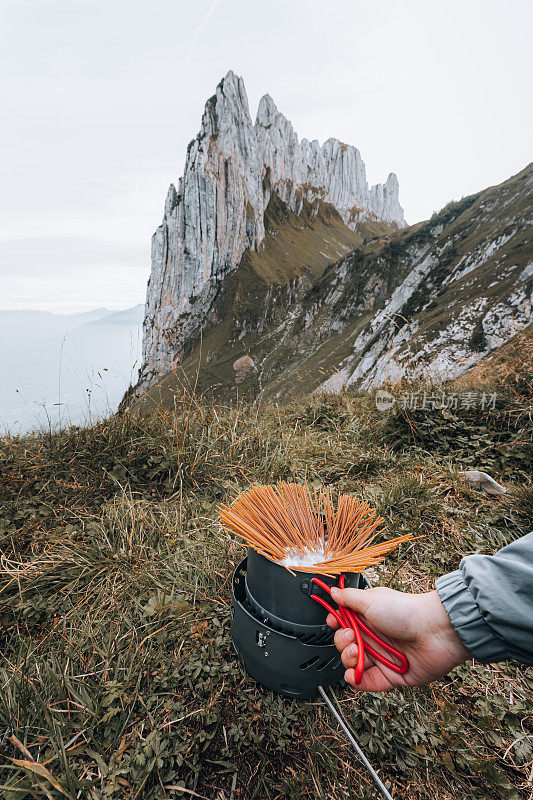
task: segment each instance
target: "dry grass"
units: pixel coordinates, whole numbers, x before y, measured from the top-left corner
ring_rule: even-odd
[[[268,798],[370,798],[378,796],[321,703],[289,702],[261,689],[239,670],[230,646],[228,605],[231,572],[243,553],[242,547],[219,528],[217,506],[251,485],[285,480],[345,492],[371,504],[386,521],[386,537],[423,534],[422,540],[404,545],[373,571],[373,579],[403,590],[423,591],[432,587],[435,576],[456,567],[463,553],[492,551],[531,529],[529,395],[505,394],[505,407],[489,413],[378,413],[370,395],[318,397],[281,408],[215,407],[189,394],[176,399],[174,409],[141,419],[125,413],[89,429],[72,429],[47,437],[1,440],[0,537],[0,694],[1,790],[5,798],[162,798],[202,796],[215,800],[262,800]],[[470,663],[431,687],[354,701],[348,691],[339,698],[363,747],[389,782],[393,795],[411,800],[444,800],[453,797],[530,798],[532,757],[531,717],[532,671],[511,663],[489,668]],[[513,490],[501,500],[490,500],[463,485],[458,470],[474,465],[488,470]]]

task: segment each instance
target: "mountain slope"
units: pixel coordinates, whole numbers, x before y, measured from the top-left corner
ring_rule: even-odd
[[[533,254],[531,235],[533,169],[531,165],[504,183],[445,208],[425,225],[397,237],[372,266],[376,277],[382,265],[395,277],[394,288],[375,311],[369,324],[362,327],[352,324],[358,308],[349,302],[350,271],[357,270],[357,255],[352,256],[329,280],[324,289],[328,298],[332,292],[343,292],[332,308],[332,316],[351,314],[350,353],[339,365],[339,372],[323,385],[323,389],[358,384],[368,387],[406,376],[424,376],[438,382],[461,374],[530,323],[532,318]],[[343,266],[347,271],[346,279],[341,278]]]
[[[183,380],[196,383],[198,389],[226,398],[237,393],[275,400],[318,389],[337,391],[343,386],[360,385],[367,387],[408,376],[423,376],[438,380],[458,376],[532,322],[533,261],[530,230],[533,169],[531,165],[510,180],[446,207],[429,221],[392,233],[385,226],[362,234],[351,252],[330,264],[332,250],[317,264],[315,260],[321,249],[315,237],[327,238],[334,229],[343,248],[349,244],[343,220],[331,206],[322,205],[319,213],[299,216],[300,236],[287,233],[296,221],[279,198],[269,206],[266,222],[267,234],[262,252],[246,251],[238,268],[223,283],[200,337],[193,341],[177,368],[162,379],[140,402],[171,402],[173,388]],[[279,251],[281,230],[287,244],[283,255]]]

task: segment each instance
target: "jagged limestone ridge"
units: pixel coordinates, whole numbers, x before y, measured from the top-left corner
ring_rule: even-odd
[[[177,190],[172,184],[166,198],[164,220],[152,239],[152,268],[147,293],[144,327],[141,385],[146,387],[171,368],[176,358],[184,353],[189,342],[202,328],[224,276],[237,267],[244,252],[258,249],[264,238],[264,214],[272,194],[277,193],[294,212],[300,213],[304,200],[314,203],[320,200],[330,203],[338,210],[346,224],[353,229],[366,217],[375,217],[402,227],[405,223],[398,199],[398,181],[392,173],[384,185],[368,186],[364,164],[357,149],[329,138],[321,147],[317,141],[299,140],[290,123],[278,110],[268,94],[261,99],[255,124],[251,121],[243,80],[230,71],[206,105],[199,134],[189,145],[184,173]]]

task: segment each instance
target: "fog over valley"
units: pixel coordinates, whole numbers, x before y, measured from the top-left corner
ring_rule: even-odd
[[[62,425],[87,423],[114,412],[128,386],[136,381],[141,349],[144,306],[139,304],[127,310],[113,311],[103,308],[77,314],[59,315],[43,311],[0,311],[0,424],[2,432],[15,434]]]

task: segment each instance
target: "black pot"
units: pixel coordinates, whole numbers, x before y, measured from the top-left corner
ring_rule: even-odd
[[[266,558],[250,548],[248,552],[246,575],[246,591],[248,599],[259,614],[275,622],[279,622],[287,632],[297,633],[303,627],[310,626],[324,629],[326,614],[324,608],[310,597],[313,592],[332,603],[331,598],[319,587],[312,583],[312,579],[317,573],[296,571],[292,574],[284,567]],[[345,586],[358,588],[360,575],[347,573],[345,577]],[[338,585],[338,579],[318,575],[328,586]]]
[[[329,595],[311,582],[316,573],[296,572],[294,576],[285,568],[250,549],[247,557],[237,568],[233,576],[231,612],[232,620],[232,642],[241,662],[250,676],[268,688],[287,696],[307,699],[315,696],[319,685],[325,686],[343,682],[344,669],[333,641],[333,630],[325,623],[327,613],[321,605],[310,597],[314,592],[335,606]],[[364,575],[350,573],[345,575],[346,587],[364,588],[368,586]],[[329,585],[338,585],[338,579],[318,576]]]

